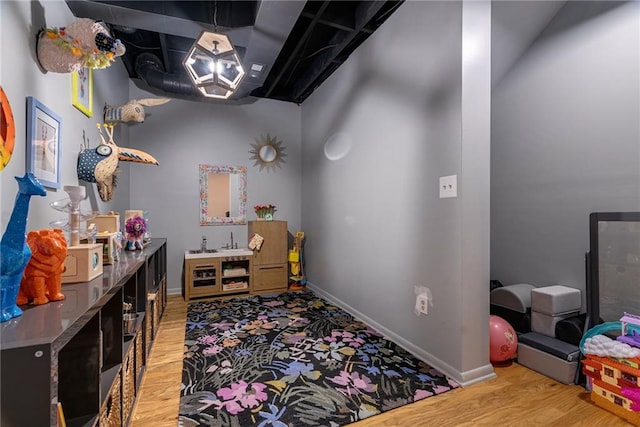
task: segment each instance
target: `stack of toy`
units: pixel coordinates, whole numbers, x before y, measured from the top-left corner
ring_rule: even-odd
[[[532,310],[531,323],[531,330],[540,334],[555,338],[556,325],[561,321],[579,314],[581,306],[581,292],[577,289],[560,285],[554,285],[533,289],[531,293],[531,306]]]
[[[591,399],[594,403],[636,425],[640,425],[640,317],[626,312],[619,322],[608,322],[597,326],[586,332],[579,347],[586,358],[582,361],[583,371],[587,378],[587,386],[591,391]],[[618,336],[612,339],[611,334]]]
[[[578,314],[581,306],[581,294],[578,289],[557,285],[540,287],[531,290],[531,332],[519,336],[518,353],[518,363],[539,372],[565,384],[574,384],[575,380],[580,353],[578,346],[556,338],[556,325],[560,322]]]

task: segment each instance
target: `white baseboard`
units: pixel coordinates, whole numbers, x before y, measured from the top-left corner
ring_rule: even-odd
[[[348,312],[361,321],[369,325],[381,333],[390,340],[416,356],[418,358],[451,378],[464,387],[496,377],[491,364],[467,371],[459,371],[443,361],[391,331],[337,298],[317,287],[308,281],[306,286],[312,291],[323,298]]]

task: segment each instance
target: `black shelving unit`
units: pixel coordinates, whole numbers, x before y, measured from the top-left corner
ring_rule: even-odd
[[[144,371],[147,356],[166,303],[166,239],[153,239],[143,251],[123,252],[119,262],[104,266],[104,274],[89,282],[63,285],[62,290],[66,300],[38,306],[23,306],[23,315],[0,324],[0,425],[31,425],[36,426],[57,425],[57,403],[61,403],[67,426],[92,426],[106,424],[127,425]],[[123,325],[123,305],[125,301],[132,302],[138,315],[134,334],[125,335]]]

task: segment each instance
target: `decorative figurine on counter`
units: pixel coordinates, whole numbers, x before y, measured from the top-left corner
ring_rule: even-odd
[[[126,104],[118,106],[105,105],[104,110],[104,123],[130,122],[131,121],[140,123],[144,122],[145,116],[145,111],[143,106],[155,106],[162,105],[170,101],[172,98],[147,98],[139,100],[133,99]]]
[[[78,157],[77,172],[78,179],[97,184],[99,194],[102,201],[110,201],[116,186],[116,177],[118,170],[118,164],[119,160],[159,165],[158,161],[147,153],[130,148],[118,147],[113,139],[114,128],[114,124],[102,124],[108,137],[108,142],[103,136],[100,124],[97,124],[98,129],[102,143],[93,149],[88,148],[88,143],[84,142]]]
[[[114,62],[116,57],[122,56],[126,50],[120,40],[112,38],[106,27],[101,23],[88,18],[82,18],[65,27],[47,28],[40,31],[37,37],[37,57],[40,64],[47,71],[59,73],[71,73],[85,67],[93,69],[99,69],[108,67]]]
[[[115,243],[115,253],[114,257],[115,261],[119,261],[121,259],[121,255],[123,248],[124,237],[122,232],[118,231],[116,234]]]
[[[30,200],[31,196],[46,196],[46,190],[32,173],[26,173],[22,178],[16,177],[19,188],[13,210],[5,231],[0,242],[0,323],[21,315],[22,311],[16,304],[17,297],[23,272],[31,257],[31,251],[26,242],[26,227]]]
[[[67,255],[67,242],[61,229],[55,228],[53,229],[45,229],[29,232],[27,236],[27,242],[31,250],[32,256],[24,271],[17,299],[17,305],[23,305],[31,302],[35,305],[45,304],[51,301],[65,300],[65,296],[61,292],[61,282],[65,259]]]
[[[137,249],[143,250],[143,236],[146,231],[146,221],[140,216],[137,215],[127,219],[125,227],[126,232],[127,236],[127,241],[125,249],[130,251],[139,250]]]

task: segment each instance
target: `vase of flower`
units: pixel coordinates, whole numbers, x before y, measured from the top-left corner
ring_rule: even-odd
[[[256,214],[258,221],[272,221],[276,208],[274,205],[269,204],[267,205],[258,205],[254,206],[254,210]]]

